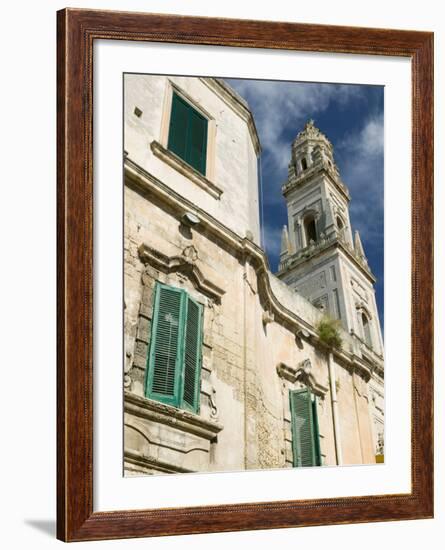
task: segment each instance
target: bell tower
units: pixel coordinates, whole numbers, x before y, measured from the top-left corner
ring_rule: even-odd
[[[287,204],[288,225],[283,227],[279,269],[277,275],[280,279],[309,300],[312,304],[332,317],[340,320],[346,330],[357,337],[373,355],[383,356],[383,344],[374,288],[375,278],[369,267],[358,230],[353,235],[349,214],[350,193],[342,180],[334,159],[332,144],[322,132],[314,126],[314,120],[309,120],[293,142],[287,180],[281,189]]]

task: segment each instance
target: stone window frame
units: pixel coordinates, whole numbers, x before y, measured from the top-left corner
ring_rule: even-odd
[[[174,286],[187,285],[194,290],[189,294],[203,306],[202,356],[200,390],[200,411],[196,416],[207,417],[208,420],[218,421],[218,409],[216,399],[216,393],[212,381],[213,321],[218,312],[219,305],[224,291],[206,279],[196,265],[197,256],[196,249],[192,246],[185,248],[181,256],[168,257],[143,244],[139,249],[139,255],[145,266],[141,276],[141,292],[140,305],[138,314],[132,361],[124,380],[124,389],[132,394],[132,384],[137,381],[144,387],[147,374],[147,360],[149,352],[156,282]],[[148,397],[144,397],[147,401],[151,401]]]
[[[361,313],[362,336],[365,343],[369,348],[373,349],[372,328],[371,320],[370,318],[364,310],[362,310]]]
[[[206,167],[206,171],[204,175],[200,174],[202,177],[216,187],[213,182],[215,177],[216,149],[216,130],[217,126],[215,117],[194,99],[182,88],[175,82],[167,78],[163,104],[159,139],[159,143],[164,151],[168,151],[168,141],[172,108],[173,94],[176,94],[189,104],[208,121],[207,136]],[[185,165],[190,168],[189,172],[193,174],[198,171],[184,162]]]
[[[302,222],[304,239],[307,247],[318,242],[319,238],[318,230],[317,225],[317,214],[313,212],[309,212],[304,215]],[[312,240],[310,234],[313,228],[314,237]]]
[[[283,363],[279,363],[276,368],[277,374],[281,380],[283,415],[283,440],[284,446],[283,451],[284,459],[284,463],[283,467],[293,468],[292,428],[292,419],[290,407],[289,392],[298,389],[306,387],[310,389],[311,393],[318,398],[317,402],[322,411],[326,405],[326,400],[329,388],[320,383],[313,374],[311,360],[306,358],[295,367]],[[325,434],[319,429],[321,463],[326,457]]]
[[[338,230],[341,231],[347,228],[347,224],[345,220],[343,215],[337,211],[335,215],[336,221],[336,225]]]
[[[322,203],[321,198],[317,198],[316,200],[305,206],[293,214],[294,223],[295,239],[297,249],[303,250],[309,246],[309,242],[307,240],[305,225],[305,220],[308,216],[313,215],[315,222],[317,237],[316,243],[319,242],[321,234],[320,227],[320,221],[322,217]]]
[[[360,333],[360,337],[362,341],[369,349],[374,350],[374,337],[375,339],[374,330],[374,326],[373,317],[369,308],[362,302],[356,303],[357,320],[358,322]],[[367,338],[366,339],[365,328],[363,322],[363,316],[367,319],[369,330],[369,342]]]

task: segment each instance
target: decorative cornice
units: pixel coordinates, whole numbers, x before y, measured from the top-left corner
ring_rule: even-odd
[[[214,299],[220,304],[221,298],[225,294],[225,290],[221,288],[206,278],[202,272],[196,264],[196,259],[186,254],[179,256],[174,256],[170,257],[163,254],[161,252],[150,247],[146,244],[141,244],[138,250],[139,256],[143,264],[149,264],[156,268],[160,269],[166,273],[175,272],[179,272],[186,273],[195,283],[197,287],[205,294]]]
[[[126,449],[124,449],[124,460],[130,464],[144,468],[151,469],[164,473],[191,473],[194,471],[161,460],[153,456],[145,456],[140,453]]]
[[[282,186],[282,193],[285,198],[297,188],[304,186],[307,182],[320,175],[324,175],[328,177],[331,182],[344,198],[347,202],[351,201],[349,192],[346,186],[342,183],[340,179],[333,176],[332,174],[332,170],[323,164],[316,164],[315,166],[311,166],[298,177],[292,177],[290,181],[288,179]]]
[[[279,270],[275,275],[280,279],[309,259],[313,259],[321,255],[328,250],[332,248],[339,248],[359,270],[364,275],[369,279],[372,284],[376,283],[376,278],[370,269],[368,264],[362,263],[354,253],[354,249],[348,246],[346,242],[340,239],[336,234],[333,234],[323,240],[319,241],[300,250],[296,253],[288,255],[280,261]]]
[[[279,363],[276,368],[278,375],[282,378],[294,384],[298,379],[302,379],[308,384],[315,394],[324,397],[328,391],[328,387],[318,383],[315,377],[312,373],[312,366],[310,360],[306,359],[300,363],[295,367],[287,365],[283,363]]]
[[[124,411],[141,418],[170,426],[176,429],[192,434],[212,442],[223,428],[222,425],[214,421],[210,421],[188,411],[183,410],[149,399],[124,391]]]
[[[150,147],[154,155],[192,181],[197,185],[206,191],[215,198],[219,200],[223,193],[222,189],[212,182],[199,172],[171,151],[162,146],[158,141],[155,140],[151,142]]]
[[[352,356],[352,361],[351,365],[354,371],[358,373],[367,383],[371,377],[372,373],[371,365],[368,366],[363,360],[363,359],[355,355]]]

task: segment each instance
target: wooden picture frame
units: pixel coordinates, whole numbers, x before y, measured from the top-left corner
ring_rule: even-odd
[[[433,517],[433,150],[433,33],[424,32],[207,18],[69,9],[57,13],[58,47],[57,60],[58,226],[58,406],[57,537],[65,541],[73,541],[200,533],[425,518]],[[411,493],[397,494],[177,508],[107,512],[93,512],[93,173],[92,150],[93,89],[93,42],[98,39],[267,48],[313,52],[331,52],[408,57],[412,64],[412,361]]]

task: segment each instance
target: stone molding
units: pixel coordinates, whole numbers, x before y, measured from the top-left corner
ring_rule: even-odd
[[[147,456],[132,450],[124,449],[124,461],[132,465],[146,469],[150,469],[158,471],[162,473],[191,473],[194,471],[192,470],[180,467],[171,463],[162,461],[153,456]]]
[[[381,366],[375,363],[371,364],[363,360],[363,358],[353,354],[352,361],[352,366],[351,370],[356,373],[367,382],[369,381],[372,375],[372,370],[377,370]],[[381,375],[383,378],[383,369]]]
[[[333,175],[331,169],[323,164],[317,164],[311,166],[297,177],[298,176],[291,176],[282,186],[282,193],[284,197],[290,194],[296,187],[301,187],[318,175],[326,175],[334,186],[345,199],[349,203],[351,199],[347,188],[340,179]]]
[[[191,166],[170,150],[165,148],[162,144],[155,140],[151,142],[150,147],[154,155],[183,175],[201,188],[208,192],[210,195],[219,200],[224,191]]]
[[[223,429],[222,425],[214,421],[210,421],[188,411],[176,408],[169,405],[136,395],[130,392],[124,391],[124,411],[142,419],[164,424],[187,433],[190,433],[208,441],[215,441],[218,433]]]
[[[152,174],[148,172],[128,157],[123,160],[126,178],[126,184],[144,195],[152,194],[171,208],[180,220],[185,212],[195,213],[200,219],[200,227],[205,228],[209,234],[221,240],[237,255],[245,260],[249,260],[256,273],[259,291],[265,303],[269,304],[270,310],[274,315],[276,321],[291,327],[297,333],[306,334],[305,339],[311,339],[311,343],[320,349],[325,349],[319,338],[315,327],[292,311],[285,307],[276,297],[271,288],[269,276],[269,265],[264,251],[250,239],[241,237],[206,212],[184,197],[180,195]],[[334,355],[339,361],[353,369],[354,351],[349,352],[342,350],[333,350]],[[346,332],[344,339],[350,338],[350,346],[353,350],[352,338]]]
[[[145,265],[149,264],[167,273],[174,272],[180,272],[185,274],[195,283],[197,288],[203,293],[220,303],[222,297],[225,293],[225,290],[221,288],[206,278],[195,262],[197,258],[186,253],[180,256],[175,256],[169,257],[150,247],[146,244],[142,244],[138,250],[140,259]]]
[[[320,240],[305,247],[292,254],[288,255],[280,262],[279,269],[277,276],[281,278],[295,267],[302,263],[306,262],[309,257],[314,258],[320,255],[329,249],[335,247],[341,250],[356,267],[374,284],[376,280],[368,265],[361,262],[347,242],[342,240],[335,232],[328,236],[324,236]]]
[[[382,378],[384,378],[384,366],[383,357],[379,356],[365,344],[363,342],[360,347],[360,351],[362,355],[362,358],[355,357],[356,366],[359,361],[361,369],[365,361],[368,366],[364,365],[370,373],[375,372]]]
[[[363,300],[361,300],[355,303],[355,308],[358,312],[362,312],[363,313],[367,316],[369,320],[373,320],[373,317],[370,310]]]
[[[283,363],[279,363],[276,368],[278,375],[282,378],[293,384],[300,379],[305,381],[305,382],[315,394],[323,398],[328,393],[328,387],[318,383],[311,371],[312,367],[310,360],[306,359],[300,363],[295,367],[287,365]]]

